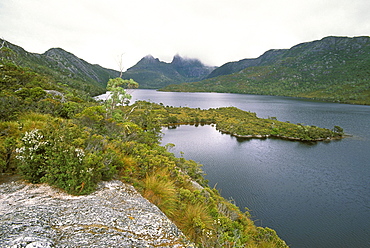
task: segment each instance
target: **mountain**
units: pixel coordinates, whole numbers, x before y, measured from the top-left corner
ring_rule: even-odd
[[[264,65],[271,64],[275,62],[284,54],[286,50],[284,49],[273,49],[264,53],[264,54],[257,58],[251,59],[244,59],[239,61],[233,62],[229,62],[212,71],[207,77],[207,78],[211,78],[219,76],[231,74],[242,70],[248,67],[259,66]]]
[[[178,55],[175,55],[171,63],[162,62],[158,58],[154,58],[152,55],[148,55],[143,58],[135,65],[123,73],[123,78],[127,80],[131,78],[138,82],[140,88],[160,88],[170,84],[177,84],[185,82],[192,82],[204,79],[216,67],[207,66],[205,65],[197,59],[184,58]]]
[[[105,91],[107,81],[111,78],[119,77],[119,72],[114,70],[108,69],[95,64],[91,64],[79,58],[73,54],[60,48],[52,48],[42,54],[32,53],[28,52],[21,47],[0,39],[0,44],[1,44],[10,50],[5,54],[0,54],[0,56],[7,56],[18,65],[28,67],[37,72],[49,75],[58,81],[58,83],[65,84],[77,89],[81,89],[88,92],[93,95],[101,93]]]
[[[60,48],[52,48],[47,51],[43,54],[41,56],[47,59],[51,63],[55,64],[58,68],[64,71],[68,71],[72,74],[80,76],[82,78],[89,78],[98,82],[103,86],[105,86],[108,80],[111,78],[119,77],[119,72],[111,69],[104,68],[99,65],[91,64]]]
[[[348,53],[354,49],[358,49],[362,47],[361,43],[366,42],[368,37],[356,37],[351,40],[351,38],[341,37],[335,37],[331,36],[325,38],[321,40],[310,42],[298,44],[290,49],[272,49],[266,52],[258,58],[248,59],[243,59],[239,61],[233,62],[229,62],[217,68],[208,75],[207,78],[211,78],[219,76],[226,75],[238,72],[246,68],[250,67],[261,66],[265,66],[280,62],[286,58],[291,57],[299,57],[302,61],[309,56],[311,57],[324,55],[324,53],[333,52],[335,57],[335,51],[340,51],[346,47]],[[349,46],[354,46],[352,47],[347,47]]]
[[[254,59],[245,59],[235,62],[227,63],[211,72],[205,80],[178,85],[172,85],[163,89],[169,91],[184,91],[221,92],[287,96],[311,98],[339,102],[361,104],[370,104],[370,37],[365,36],[352,38],[331,36],[318,40],[299,44],[289,49],[281,49],[269,50],[259,57]]]

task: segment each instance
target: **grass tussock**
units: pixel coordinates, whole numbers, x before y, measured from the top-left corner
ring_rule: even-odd
[[[202,242],[206,239],[212,238],[215,230],[214,225],[214,221],[212,217],[209,212],[209,208],[205,204],[199,203],[193,204],[187,204],[185,208],[180,210],[178,213],[179,217],[176,222],[177,226],[184,232],[184,234],[196,243]]]
[[[178,227],[187,237],[199,247],[287,247],[284,241],[282,241],[272,229],[266,228],[256,227],[253,222],[249,217],[249,212],[242,213],[235,205],[221,197],[216,189],[211,189],[205,186],[202,190],[192,187],[189,176],[181,172],[176,173],[166,168],[160,168],[148,174],[139,182],[142,194],[148,200],[159,207]]]
[[[176,210],[177,200],[177,195],[174,181],[170,178],[170,174],[167,169],[163,169],[155,172],[151,174],[146,176],[143,181],[144,190],[142,195],[152,203],[159,207],[167,216],[173,216]]]

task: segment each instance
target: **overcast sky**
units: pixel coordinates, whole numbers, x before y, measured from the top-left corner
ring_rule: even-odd
[[[219,66],[227,62],[248,58],[256,58],[269,49],[289,48],[299,43],[316,40],[332,35],[339,36],[370,36],[370,0],[364,0],[31,0],[0,0],[0,37],[22,47],[30,52],[42,53],[53,47],[60,47],[91,63],[118,70],[118,63],[121,53],[124,69],[133,65],[149,53],[162,61],[170,62],[175,54],[187,57],[198,58],[206,64]]]

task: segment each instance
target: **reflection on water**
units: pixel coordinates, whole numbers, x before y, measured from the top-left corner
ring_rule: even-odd
[[[363,161],[359,161],[360,168],[348,168],[349,164],[354,167],[353,158],[348,158],[348,152],[341,153],[342,142],[334,142],[326,143],[322,142],[310,143],[294,142],[275,139],[254,139],[242,140],[220,133],[211,126],[198,127],[190,126],[181,126],[174,129],[164,129],[163,144],[170,143],[176,144],[173,151],[178,155],[184,151],[186,159],[192,159],[203,164],[203,169],[211,187],[215,185],[226,199],[234,199],[236,203],[242,210],[246,207],[251,209],[251,213],[257,225],[268,226],[275,229],[281,237],[294,247],[362,247],[369,238],[368,223],[363,219],[369,219],[369,169],[364,168]],[[359,238],[353,232],[362,234]],[[333,155],[332,150],[338,151]]]
[[[220,133],[210,126],[181,126],[174,129],[164,128],[163,144],[172,143],[176,145],[173,151],[177,154],[184,151],[186,159],[192,159],[201,163],[211,186],[216,186],[225,198],[232,198],[241,209],[248,206],[257,225],[272,227],[292,247],[357,247],[370,247],[370,151],[370,106],[327,103],[284,97],[232,94],[159,92],[152,90],[134,90],[132,100],[148,100],[170,106],[183,106],[206,109],[211,108],[234,106],[247,111],[255,112],[262,118],[275,117],[279,120],[331,128],[337,125],[353,136],[339,141],[307,143],[274,139],[258,139],[242,140]]]

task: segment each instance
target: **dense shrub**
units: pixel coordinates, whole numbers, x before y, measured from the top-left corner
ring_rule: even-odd
[[[108,146],[104,137],[96,135],[92,135],[87,131],[81,131],[78,126],[68,121],[58,120],[53,120],[56,122],[49,125],[46,129],[42,130],[35,129],[26,132],[21,140],[22,146],[16,150],[17,154],[17,158],[20,162],[18,167],[25,179],[33,183],[45,182],[63,189],[72,194],[84,194],[92,192],[95,188],[96,184],[102,179],[109,180],[117,173],[116,168],[119,163],[116,158],[116,152]]]

